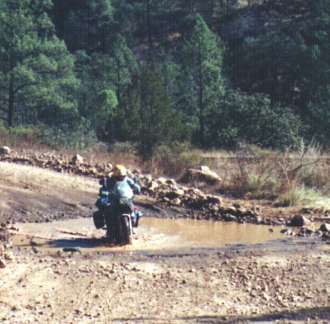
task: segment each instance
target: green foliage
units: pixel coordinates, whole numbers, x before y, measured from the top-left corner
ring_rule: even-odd
[[[140,78],[134,81],[134,86],[128,89],[123,98],[123,103],[118,108],[111,127],[112,136],[112,140],[117,139],[124,141],[128,141],[137,142],[139,151],[146,160],[151,157],[155,148],[162,143],[169,143],[175,139],[186,137],[184,130],[179,114],[175,113],[170,104],[159,69],[154,66],[146,65],[143,69]]]
[[[73,73],[74,62],[67,50],[64,43],[55,36],[53,25],[44,10],[49,9],[50,2],[39,2],[33,5],[31,0],[5,0],[0,3],[1,8],[0,19],[0,96],[2,117],[10,127],[22,119],[26,122],[34,122],[38,120],[50,123],[54,122],[57,116],[67,112],[74,112],[76,108],[74,92],[78,82]],[[38,11],[44,12],[38,17]]]
[[[207,142],[209,146],[233,148],[240,142],[244,141],[264,147],[283,148],[290,146],[295,146],[299,140],[299,132],[300,122],[289,109],[281,106],[273,105],[269,99],[262,95],[257,95],[251,96],[236,92],[229,91],[220,101],[218,109],[210,113],[207,117],[208,132],[207,137]]]
[[[211,111],[215,109],[218,101],[224,93],[224,81],[221,74],[222,70],[222,55],[223,47],[217,37],[208,27],[202,17],[198,15],[189,42],[185,45],[183,69],[184,82],[185,104],[189,110],[188,114],[194,116],[198,119],[199,126],[198,135],[200,144],[205,145],[206,127],[205,117]]]
[[[186,142],[178,142],[174,142],[169,144],[162,144],[156,148],[152,157],[152,168],[154,172],[171,176],[179,176],[183,174],[183,172],[189,168],[195,167],[201,165],[202,161],[201,155],[195,152],[192,148],[190,144]]]
[[[279,196],[277,203],[278,206],[288,207],[297,206],[308,206],[312,205],[313,206],[322,198],[320,194],[320,193],[315,190],[309,188],[301,187],[295,187]]]
[[[330,6],[328,0],[303,1],[298,9],[295,2],[285,11],[281,2],[274,4],[268,1],[239,10],[230,1],[195,0],[76,0],[72,1],[52,0],[0,0],[0,119],[10,126],[41,124],[49,125],[60,143],[67,133],[78,131],[81,124],[88,123],[88,128],[97,134],[98,139],[110,142],[120,141],[136,143],[145,158],[152,156],[156,146],[170,143],[175,140],[190,141],[203,147],[218,147],[235,148],[240,141],[280,149],[295,145],[301,136],[308,141],[315,140],[324,146],[329,146],[330,122]],[[234,41],[229,37],[235,27],[235,22],[250,30]]]
[[[74,52],[78,50],[85,50],[89,53],[102,52],[103,54],[107,50],[110,36],[110,32],[113,19],[113,9],[111,0],[93,0],[71,1],[54,0],[54,7],[53,11],[54,15],[54,19],[58,33],[62,39],[64,39],[70,50],[70,51]]]
[[[61,127],[43,127],[41,130],[41,134],[42,144],[45,144],[56,149],[60,148],[75,149],[75,150],[86,149],[96,144],[97,140],[95,133],[90,126],[88,121],[82,121],[74,127],[70,124],[61,124]]]
[[[119,36],[113,43],[109,54],[93,54],[89,55],[84,51],[80,51],[76,53],[77,63],[76,67],[78,76],[82,80],[79,95],[79,110],[82,116],[90,121],[100,138],[105,139],[109,137],[108,131],[106,125],[108,125],[113,117],[115,108],[120,104],[122,95],[131,84],[133,77],[137,72],[138,68],[137,62],[132,52],[128,47],[124,38]]]
[[[0,122],[0,145],[15,146],[16,146],[21,143],[24,143],[25,145],[33,143],[38,143],[40,139],[40,131],[39,127],[28,125],[9,128],[5,127],[3,123]]]

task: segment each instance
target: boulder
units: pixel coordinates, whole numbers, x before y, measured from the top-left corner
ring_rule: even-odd
[[[222,203],[222,201],[220,197],[215,195],[208,195],[207,198],[208,203],[213,204],[221,205]]]
[[[180,181],[184,183],[197,182],[204,182],[211,185],[214,184],[221,182],[221,179],[217,173],[211,170],[210,169],[209,167],[205,166],[201,166],[200,168],[196,169],[190,169],[186,170],[186,171],[180,180]]]
[[[84,163],[84,160],[82,156],[78,154],[76,154],[76,155],[72,157],[71,162],[71,163],[75,165],[79,165]]]
[[[157,179],[157,182],[161,185],[166,185],[167,181],[167,179],[163,177],[161,177]]]
[[[330,224],[327,224],[325,223],[321,225],[319,230],[323,232],[327,232],[330,233]]]
[[[290,221],[288,225],[288,226],[297,227],[302,227],[307,226],[311,224],[311,221],[309,220],[305,217],[301,215],[295,215]]]
[[[181,200],[179,198],[175,198],[175,199],[171,201],[172,205],[179,206],[182,204]]]
[[[151,181],[151,182],[148,187],[148,190],[152,192],[156,191],[159,187],[159,184],[155,181]]]
[[[11,153],[11,149],[7,146],[4,146],[0,147],[0,156],[4,156],[12,154]]]

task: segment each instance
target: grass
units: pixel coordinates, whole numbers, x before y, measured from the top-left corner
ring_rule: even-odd
[[[320,192],[314,189],[303,187],[295,187],[284,193],[279,196],[276,205],[287,207],[302,207],[323,208],[329,210],[330,208],[330,199],[321,194]]]

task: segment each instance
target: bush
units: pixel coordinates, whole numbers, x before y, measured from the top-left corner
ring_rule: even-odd
[[[274,106],[271,102],[269,98],[263,95],[248,95],[232,91],[228,91],[226,95],[221,100],[216,111],[210,112],[207,118],[208,138],[208,145],[218,147],[234,148],[242,141],[262,147],[283,149],[289,146],[294,148],[299,141],[300,121],[289,109],[281,106]]]
[[[90,128],[88,123],[83,122],[78,126],[74,127],[67,125],[63,125],[59,128],[51,127],[46,127],[42,128],[41,137],[41,142],[51,147],[56,149],[60,148],[73,149],[86,149],[97,143],[96,133]]]
[[[194,152],[189,144],[185,142],[183,143],[176,142],[171,145],[161,145],[157,147],[154,153],[151,161],[152,165],[152,168],[155,173],[164,174],[168,176],[176,176],[180,175],[188,168],[194,167],[201,164],[202,160],[202,156]]]
[[[295,187],[280,195],[277,202],[276,201],[276,205],[284,207],[303,206],[315,206],[321,199],[322,201],[322,197],[318,191],[309,188],[303,187]]]
[[[133,144],[129,142],[114,142],[110,147],[110,152],[113,154],[127,154],[136,155],[137,153],[136,145]]]
[[[40,128],[35,126],[26,125],[22,126],[18,126],[14,128],[8,128],[1,124],[0,125],[0,145],[6,145],[18,147],[18,146],[23,145],[25,146],[40,142]]]
[[[245,193],[249,193],[253,198],[271,198],[277,195],[280,187],[280,183],[278,179],[270,175],[264,174],[249,173],[247,177],[245,182],[242,184],[242,188]]]

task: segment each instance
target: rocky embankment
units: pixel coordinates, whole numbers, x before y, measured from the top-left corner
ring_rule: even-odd
[[[179,216],[200,219],[209,219],[242,223],[248,223],[270,225],[287,225],[297,226],[301,228],[300,234],[305,236],[312,233],[327,238],[329,231],[328,225],[324,224],[323,230],[312,230],[310,225],[311,221],[317,220],[317,216],[324,216],[322,219],[325,223],[330,222],[329,211],[315,211],[311,209],[301,211],[299,215],[284,217],[277,210],[269,213],[269,207],[267,212],[265,207],[256,205],[254,202],[239,202],[216,195],[207,193],[194,187],[193,184],[202,182],[207,185],[215,187],[222,182],[217,174],[204,165],[199,168],[190,169],[185,173],[181,179],[177,181],[173,179],[161,177],[156,178],[151,175],[146,175],[134,170],[133,173],[139,176],[141,183],[143,193],[152,198],[157,205],[167,208],[168,207],[178,211]],[[19,154],[6,147],[0,148],[0,161],[34,166],[46,169],[50,169],[58,172],[90,177],[99,178],[103,177],[113,170],[111,163],[103,164],[95,164],[87,163],[82,156],[78,155],[71,157],[46,153],[34,154]],[[288,230],[286,234],[294,234]]]

